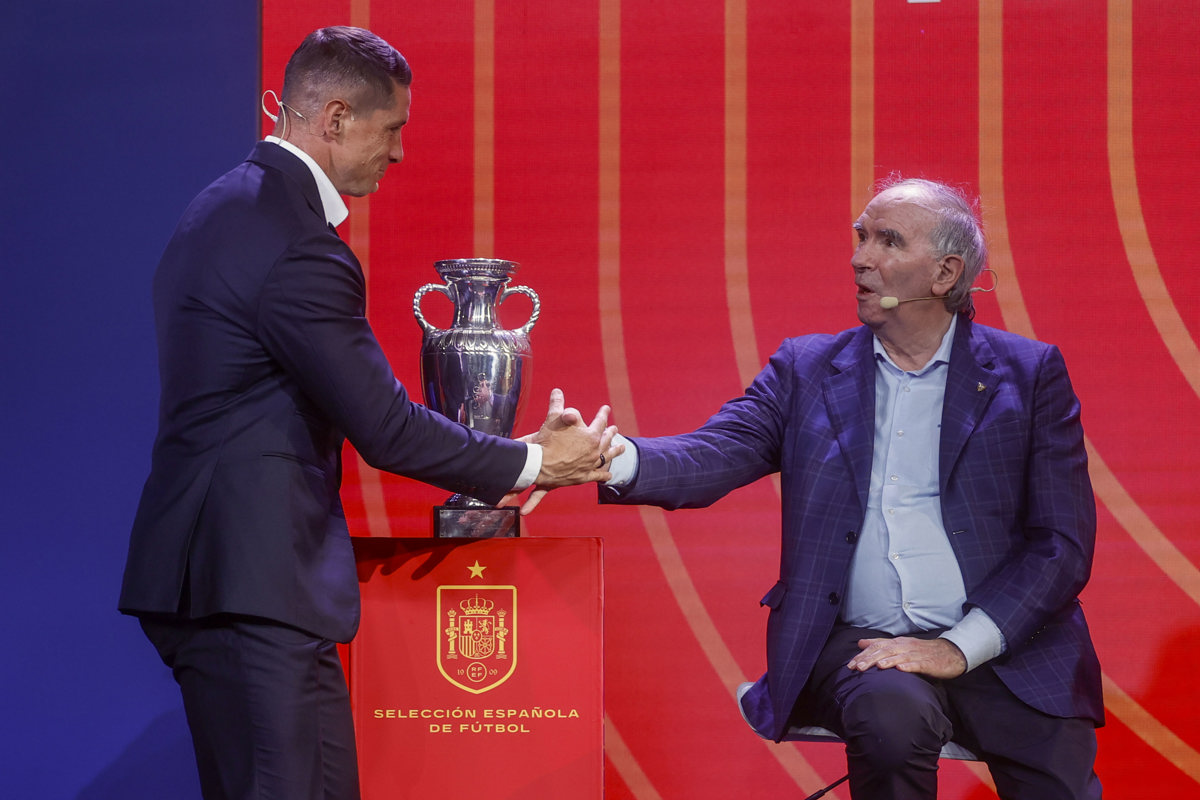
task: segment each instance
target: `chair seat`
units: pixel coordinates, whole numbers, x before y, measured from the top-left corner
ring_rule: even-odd
[[[784,734],[783,741],[802,741],[811,742],[844,743],[842,739],[835,733],[825,728],[817,726],[792,726]],[[970,749],[954,742],[948,742],[941,749],[940,757],[954,760],[981,761]],[[750,682],[746,682],[739,685],[736,694],[737,704],[742,717],[756,734],[765,739],[769,738],[755,728],[746,715],[741,701],[743,696],[754,684]]]
[[[817,742],[844,743],[842,739],[833,732],[825,728],[817,726],[793,726],[784,734],[783,741],[804,741]],[[941,749],[940,757],[946,759],[976,761],[980,760],[971,750],[955,742],[947,742]]]

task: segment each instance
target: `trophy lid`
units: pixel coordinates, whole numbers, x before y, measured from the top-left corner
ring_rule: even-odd
[[[471,277],[504,278],[511,277],[520,267],[519,262],[490,258],[460,258],[435,261],[434,268],[442,278],[467,278]]]

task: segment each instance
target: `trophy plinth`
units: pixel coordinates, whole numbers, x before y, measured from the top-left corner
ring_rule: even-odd
[[[540,313],[540,299],[531,288],[507,286],[519,266],[516,262],[483,258],[440,260],[433,265],[445,284],[427,284],[416,291],[412,310],[423,332],[420,362],[422,385],[426,405],[433,410],[481,432],[510,438],[523,403],[524,382],[528,379],[532,361],[528,335]],[[434,536],[441,538],[493,538],[519,535],[519,512],[517,508],[497,508],[473,498],[456,495],[434,510]],[[522,327],[508,331],[498,325],[498,306],[513,293],[528,296],[533,306],[529,320]],[[445,295],[454,305],[454,321],[449,329],[437,329],[426,320],[420,309],[422,297],[432,290]]]
[[[435,506],[433,510],[433,526],[434,536],[438,538],[491,538],[518,537],[520,533],[520,519],[519,508],[515,506],[498,508],[483,503],[475,504],[463,504],[456,502],[463,495],[454,495],[443,505]]]

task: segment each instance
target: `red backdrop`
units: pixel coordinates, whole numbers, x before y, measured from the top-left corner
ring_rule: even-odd
[[[315,26],[350,23],[372,28],[403,51],[416,73],[405,161],[370,199],[352,202],[349,234],[369,273],[369,316],[402,381],[417,392],[418,328],[409,310],[415,288],[436,278],[431,263],[444,257],[493,256],[522,262],[516,281],[540,292],[544,312],[532,335],[536,363],[522,433],[534,428],[553,385],[585,412],[609,402],[624,433],[654,435],[690,430],[743,388],[784,336],[854,325],[850,227],[877,179],[893,171],[961,183],[981,195],[1000,288],[978,299],[980,321],[1060,344],[1081,397],[1100,514],[1096,571],[1084,599],[1104,669],[1109,725],[1101,731],[1099,772],[1112,796],[1192,796],[1200,779],[1200,705],[1192,683],[1200,620],[1200,496],[1194,480],[1200,469],[1200,272],[1191,267],[1194,190],[1182,180],[1200,167],[1193,129],[1200,103],[1200,18],[1184,0],[1062,0],[796,3],[792,0],[452,0],[418,4],[341,0],[263,2],[263,88],[279,89],[287,54]],[[609,799],[716,798],[808,792],[841,775],[844,761],[836,746],[763,744],[745,727],[732,704],[733,687],[762,672],[764,615],[756,601],[775,579],[778,547],[778,484],[763,480],[700,512],[596,507],[590,488],[556,492],[526,524],[527,535],[604,536],[606,584],[606,786]],[[367,469],[349,452],[345,500],[356,535],[422,536],[440,492]],[[947,762],[942,769],[945,798],[995,797],[980,766]],[[509,328],[524,323],[528,302],[517,298],[504,306]],[[439,322],[436,296],[423,306],[433,322]]]

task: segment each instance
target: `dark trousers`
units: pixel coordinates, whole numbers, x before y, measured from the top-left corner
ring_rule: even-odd
[[[850,670],[844,666],[857,651],[858,639],[888,637],[877,631],[838,627],[825,646],[801,703],[816,712],[807,719],[834,731],[845,739],[851,797],[873,800],[919,800],[936,798],[938,757],[941,746],[951,738],[975,752],[987,765],[1003,800],[1095,800],[1101,797],[1100,783],[1094,772],[1097,739],[1091,720],[1067,719],[1045,715],[1017,699],[986,663],[957,679],[941,681],[891,669]]]
[[[223,616],[194,621],[142,618],[142,628],[179,684],[192,736],[204,800],[356,800],[360,797],[354,735],[348,692],[335,644],[296,629],[255,618]]]

